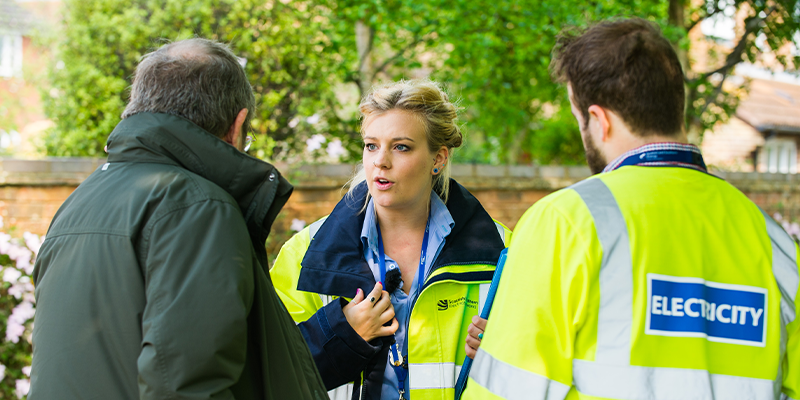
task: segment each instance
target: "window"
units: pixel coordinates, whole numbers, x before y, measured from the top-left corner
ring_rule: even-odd
[[[21,35],[0,35],[0,77],[10,77],[21,74],[22,69],[22,39]]]
[[[765,142],[763,150],[764,161],[767,172],[774,173],[797,173],[797,146],[795,141],[791,139],[786,139],[781,138],[777,139],[769,139]]]

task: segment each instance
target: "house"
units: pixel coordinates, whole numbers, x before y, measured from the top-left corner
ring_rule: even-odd
[[[737,112],[737,116],[757,131],[764,140],[763,144],[754,153],[755,158],[753,162],[757,171],[777,173],[798,173],[798,149],[800,145],[800,85],[791,84],[774,80],[770,81],[757,79],[752,81],[749,96],[740,106]]]
[[[36,43],[36,35],[43,30],[56,25],[60,19],[61,2],[52,0],[0,0],[0,155],[13,155],[19,157],[41,157],[41,150],[36,148],[37,138],[53,124],[45,116],[41,96],[42,82],[46,82],[49,50]]]
[[[12,0],[0,0],[0,78],[9,78],[13,76],[21,76],[23,61],[23,37],[27,37],[33,21],[32,14],[18,5]]]
[[[797,173],[798,168],[800,141],[800,82],[795,83],[788,79],[763,79],[767,76],[751,79],[749,92],[727,124],[723,125],[704,135],[702,147],[707,164],[723,170],[748,172]]]

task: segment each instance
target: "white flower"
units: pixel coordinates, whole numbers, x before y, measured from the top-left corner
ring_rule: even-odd
[[[779,213],[775,213],[773,216],[773,217],[776,221],[777,222],[782,222],[783,218],[781,214]]]
[[[23,335],[25,330],[24,326],[9,319],[6,329],[6,340],[15,343],[19,343],[19,337]]]
[[[30,388],[30,380],[28,379],[18,379],[20,380],[16,380],[16,388],[15,392],[18,398],[21,399],[26,396],[29,392]]]
[[[19,337],[23,335],[25,331],[25,323],[34,317],[35,311],[32,303],[27,301],[23,301],[12,310],[12,314],[8,319],[6,331],[6,340],[10,341],[14,343],[18,343]]]
[[[35,313],[35,309],[33,303],[27,301],[23,301],[12,310],[12,316],[8,319],[14,318],[16,315],[21,321],[19,322],[27,322],[28,320],[33,318]]]
[[[27,247],[18,245],[11,241],[10,236],[6,234],[0,233],[0,254],[7,254],[11,260],[15,260],[17,269],[24,271],[28,274],[32,273],[34,267],[31,261],[34,253],[29,249]]]
[[[30,262],[30,258],[23,258],[17,260],[17,268],[25,272],[25,274],[30,275],[32,274],[35,267],[35,264],[34,264]]]
[[[295,117],[288,123],[288,126],[291,128],[295,128],[299,123],[299,118]]]
[[[29,232],[24,232],[23,237],[27,247],[32,251],[34,255],[38,255],[39,250],[41,246],[43,239],[37,235]]]
[[[342,156],[348,153],[342,144],[341,140],[337,138],[329,143],[326,150],[329,156],[337,160]]]
[[[310,152],[320,149],[322,145],[326,140],[324,136],[320,134],[316,134],[307,140],[306,139],[307,150]]]
[[[27,366],[22,368],[22,372],[27,376],[30,377],[31,371],[31,366]]]
[[[300,231],[305,227],[306,223],[304,220],[295,219],[292,220],[289,230],[298,232]]]
[[[2,380],[5,376],[6,366],[1,364],[0,365],[0,380]]]
[[[799,224],[795,222],[791,224],[787,230],[787,232],[791,235],[797,237],[795,238],[800,238],[800,224]]]
[[[22,272],[14,268],[5,268],[3,274],[3,281],[6,282],[12,283],[12,284],[17,282],[20,277],[22,276]]]
[[[312,125],[317,123],[319,122],[321,118],[318,114],[314,114],[306,119],[306,121],[307,123]]]
[[[9,251],[12,245],[13,244],[9,241],[11,240],[11,235],[0,232],[0,254],[8,254]]]
[[[34,290],[32,283],[30,283],[30,278],[26,276],[22,276],[17,283],[12,284],[11,288],[8,289],[8,294],[13,296],[18,299],[25,297],[26,301],[33,303],[33,301],[29,300],[31,295]]]

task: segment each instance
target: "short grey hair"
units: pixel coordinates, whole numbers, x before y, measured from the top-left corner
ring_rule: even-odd
[[[245,72],[238,59],[225,44],[201,38],[193,38],[167,44],[145,56],[136,69],[129,102],[122,115],[123,119],[142,112],[165,113],[179,116],[187,119],[214,135],[221,138],[225,136],[234,123],[239,111],[244,108],[249,110],[243,125],[242,138],[248,131],[255,107],[255,97]]]

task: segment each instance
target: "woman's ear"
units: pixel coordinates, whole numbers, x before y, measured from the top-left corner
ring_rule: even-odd
[[[439,174],[443,169],[447,163],[449,158],[449,149],[445,146],[441,146],[435,155],[433,159],[432,173],[435,175]]]

